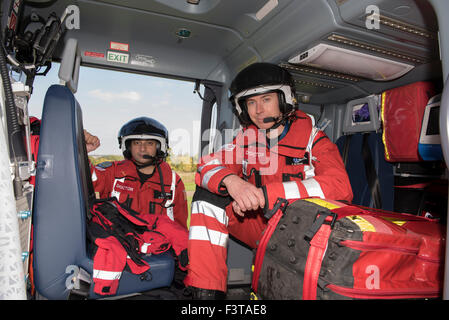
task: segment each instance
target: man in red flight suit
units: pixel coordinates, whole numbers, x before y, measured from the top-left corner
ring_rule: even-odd
[[[188,263],[187,247],[188,237],[187,223],[188,213],[184,184],[178,174],[170,168],[169,164],[164,161],[168,153],[168,131],[162,124],[152,118],[142,117],[131,120],[123,125],[118,134],[119,147],[122,149],[125,161],[104,162],[92,167],[92,180],[95,191],[101,199],[115,197],[119,203],[123,204],[139,214],[135,218],[153,225],[154,230],[142,234],[141,239],[149,243],[144,243],[140,249],[142,253],[157,253],[157,246],[159,238],[169,241],[170,245],[177,257],[179,269],[184,270]],[[108,252],[115,248],[116,258],[105,263],[102,261],[110,255],[101,255],[98,259],[94,259],[94,268],[97,268],[94,278],[96,292],[102,294],[103,287],[114,292],[119,281],[111,281],[107,278],[101,278],[105,270],[114,270],[117,274],[121,274],[121,268],[116,268],[127,263],[131,267],[133,262],[128,259],[121,261],[119,257],[127,255],[119,241],[111,242],[113,237],[104,238],[97,238],[95,242],[101,249],[106,248],[101,252]],[[98,138],[85,131],[86,148],[89,153],[99,147],[100,143]],[[138,270],[142,271],[142,267],[135,266],[130,270]],[[106,265],[112,261],[119,261],[119,264]],[[183,278],[186,274],[181,271],[178,275]],[[145,239],[148,235],[152,239]]]
[[[95,191],[99,193],[100,198],[116,197],[119,202],[124,204],[141,214],[140,218],[151,215],[166,215],[173,221],[177,222],[187,231],[187,203],[184,185],[178,174],[164,161],[168,151],[168,133],[165,127],[156,120],[145,117],[140,117],[130,121],[121,128],[118,135],[119,145],[123,152],[125,160],[121,161],[99,163],[93,168],[92,179]],[[88,152],[96,149],[100,145],[97,137],[85,132],[86,143]]]
[[[244,130],[240,132],[231,144],[224,145],[218,152],[204,157],[199,162],[196,177],[197,188],[193,197],[189,236],[189,267],[185,283],[192,287],[195,299],[214,299],[222,297],[227,287],[227,242],[230,234],[254,249],[267,223],[277,199],[282,198],[292,201],[297,199],[311,197],[351,201],[353,196],[349,180],[336,145],[332,143],[324,133],[315,127],[310,116],[298,110],[294,93],[294,82],[288,71],[276,65],[265,63],[255,63],[242,70],[233,81],[230,88],[232,94],[231,99]]]

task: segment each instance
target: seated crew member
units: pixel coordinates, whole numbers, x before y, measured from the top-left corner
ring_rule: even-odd
[[[100,163],[92,168],[92,179],[95,191],[99,193],[100,198],[116,197],[119,202],[140,213],[142,218],[148,215],[166,215],[173,221],[177,221],[186,231],[188,214],[184,184],[178,174],[170,168],[169,164],[164,161],[168,151],[168,131],[162,124],[152,118],[140,117],[127,122],[120,130],[118,136],[119,146],[123,151],[125,160],[121,161],[107,162]],[[93,151],[99,147],[100,143],[98,138],[85,131],[85,136],[87,152]]]
[[[165,160],[168,153],[168,130],[159,122],[149,117],[140,117],[130,121],[123,125],[118,134],[119,147],[122,149],[125,161],[104,162],[92,167],[92,180],[95,192],[102,198],[115,197],[121,203],[139,213],[139,218],[146,220],[153,225],[153,230],[157,233],[161,233],[170,243],[179,263],[176,268],[174,286],[184,287],[182,282],[186,275],[185,269],[188,264],[188,256],[187,252],[188,236],[187,224],[188,212],[184,184],[179,176]],[[90,152],[98,148],[100,144],[99,138],[85,131],[86,151]]]
[[[279,66],[267,63],[255,63],[242,70],[233,81],[230,88],[232,94],[231,99],[243,128],[232,143],[225,145],[215,153],[201,158],[197,168],[196,181],[197,187],[193,198],[188,247],[189,261],[188,274],[184,283],[190,286],[196,299],[212,299],[223,298],[227,288],[227,241],[230,234],[254,249],[268,223],[263,214],[271,211],[278,197],[292,201],[298,199],[312,197],[351,201],[353,196],[349,180],[337,147],[323,132],[314,127],[311,117],[297,108],[294,92],[294,82],[289,72]]]

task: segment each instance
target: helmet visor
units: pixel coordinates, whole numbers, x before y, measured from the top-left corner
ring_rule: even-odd
[[[155,140],[159,142],[160,144],[160,151],[166,155],[167,151],[167,147],[166,140],[162,137],[153,135],[143,134],[137,134],[135,135],[131,135],[124,137],[123,138],[121,147],[123,152],[124,151],[126,150],[126,141],[131,140]]]
[[[265,93],[281,91],[284,95],[286,103],[292,105],[294,104],[293,99],[292,91],[290,86],[282,84],[278,85],[263,86],[252,88],[242,91],[235,95],[234,99],[234,103],[240,115],[245,108],[246,110],[246,99],[252,96],[260,95]]]

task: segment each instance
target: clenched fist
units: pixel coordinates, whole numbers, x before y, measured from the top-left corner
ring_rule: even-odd
[[[236,214],[243,216],[246,211],[256,210],[265,206],[265,198],[262,189],[258,188],[252,184],[235,175],[230,175],[223,180],[223,183],[227,189],[228,193],[234,200],[232,204],[233,209]]]
[[[100,141],[98,137],[91,134],[86,130],[84,130],[84,135],[86,144],[86,148],[87,152],[88,153],[97,149],[100,145]]]

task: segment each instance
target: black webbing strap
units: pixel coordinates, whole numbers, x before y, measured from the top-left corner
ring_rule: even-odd
[[[365,167],[365,171],[369,187],[371,191],[371,195],[373,200],[373,207],[380,209],[382,208],[382,204],[380,190],[380,185],[379,181],[368,142],[369,133],[363,133],[362,155],[364,160]]]
[[[342,155],[342,159],[345,166],[346,168],[348,156],[351,139],[353,135],[347,135],[344,142]]]

